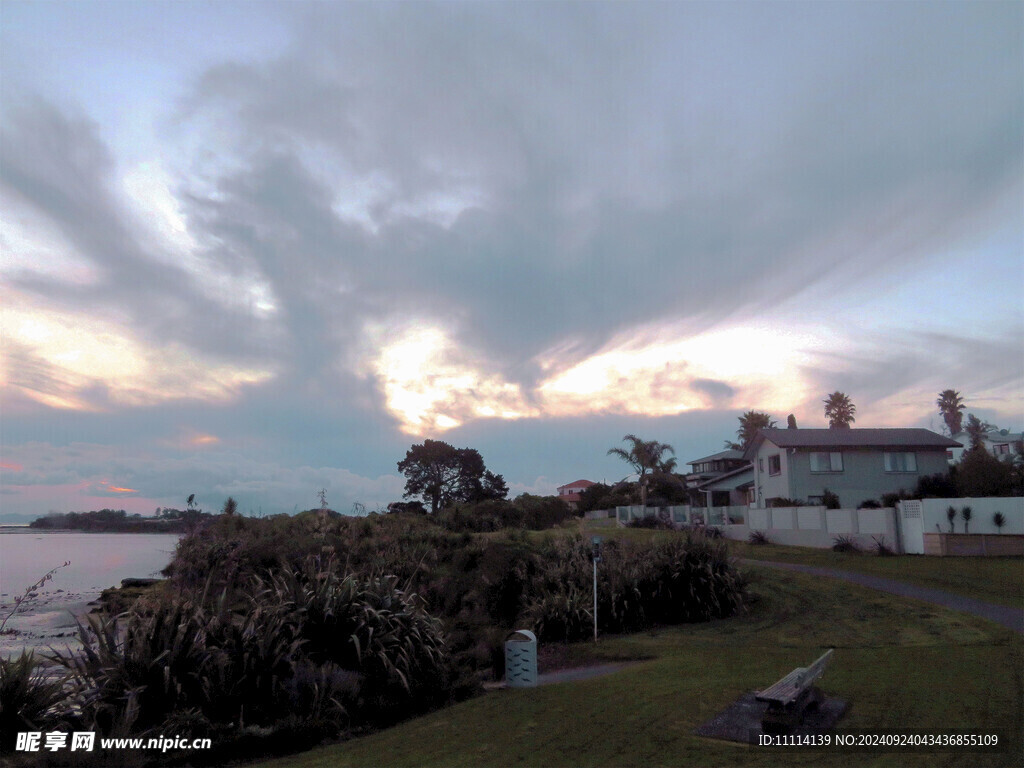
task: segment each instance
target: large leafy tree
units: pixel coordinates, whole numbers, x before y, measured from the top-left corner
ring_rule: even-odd
[[[845,393],[838,391],[832,393],[823,401],[825,406],[824,411],[826,417],[829,421],[829,428],[836,429],[848,429],[855,420],[856,407]]]
[[[952,389],[946,389],[939,393],[936,403],[951,436],[962,432],[963,412],[965,405],[960,393]]]
[[[725,446],[732,449],[744,451],[748,448],[760,429],[776,427],[776,422],[768,413],[751,410],[738,417],[740,426],[737,432],[738,442],[726,441]]]
[[[421,444],[415,444],[408,450],[405,458],[398,463],[398,468],[407,478],[404,498],[421,498],[430,504],[431,512],[435,513],[454,502],[470,502],[506,498],[508,490],[503,477],[487,470],[479,452],[470,448],[457,449],[445,442],[427,439]]]
[[[641,494],[641,505],[646,507],[648,483],[652,476],[668,479],[673,478],[678,482],[673,473],[676,467],[676,459],[665,455],[675,453],[674,448],[670,445],[656,441],[645,441],[629,433],[622,439],[630,444],[628,450],[618,447],[609,449],[606,455],[614,455],[620,457],[632,467],[637,475]]]

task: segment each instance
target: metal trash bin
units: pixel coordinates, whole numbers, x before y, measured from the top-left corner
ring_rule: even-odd
[[[537,639],[534,633],[528,630],[517,630],[506,638],[505,647],[505,658],[506,682],[509,687],[536,687],[538,675],[537,668]]]

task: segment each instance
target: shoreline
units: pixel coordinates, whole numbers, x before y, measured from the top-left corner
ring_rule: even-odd
[[[68,647],[74,650],[81,647],[78,637],[76,620],[80,621],[97,606],[102,589],[87,589],[75,592],[60,590],[41,594],[26,607],[20,610],[7,622],[4,633],[0,637],[0,656],[5,658],[16,657],[24,650],[44,651],[54,646]],[[6,601],[0,604],[0,616],[5,616],[13,607],[13,602]]]

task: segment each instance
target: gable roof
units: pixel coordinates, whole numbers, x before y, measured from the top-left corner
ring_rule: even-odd
[[[753,482],[753,464],[747,464],[745,465],[703,482],[696,486],[697,490],[714,490],[718,484],[722,483],[727,488],[740,490],[747,484],[747,478],[743,477],[746,473],[750,474],[749,482]]]
[[[686,462],[689,465],[693,465],[710,461],[719,460],[734,459],[738,460],[742,459],[744,455],[742,451],[733,449],[728,449],[715,454]]]
[[[751,460],[766,439],[781,448],[820,448],[825,449],[848,448],[873,448],[942,449],[963,446],[958,442],[923,428],[835,429],[772,429],[760,429],[743,457]]]

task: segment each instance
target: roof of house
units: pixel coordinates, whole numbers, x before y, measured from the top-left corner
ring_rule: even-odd
[[[896,448],[943,449],[953,447],[962,447],[961,443],[926,429],[918,428],[804,429],[773,429],[760,429],[743,457],[751,460],[755,456],[762,443],[767,440],[781,448]]]
[[[577,488],[584,489],[597,484],[591,481],[583,479],[581,479],[565,485],[563,485],[558,487],[558,490],[573,488]]]
[[[739,460],[743,458],[743,452],[739,450],[729,449],[715,454],[686,462],[687,464],[692,465],[717,460],[721,460],[734,459]]]

